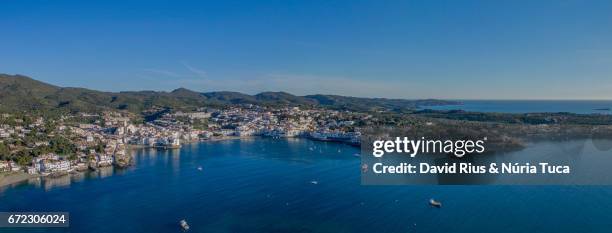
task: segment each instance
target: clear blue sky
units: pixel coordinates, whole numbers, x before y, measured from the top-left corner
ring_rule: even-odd
[[[377,97],[471,99],[612,99],[612,1],[373,1],[110,1],[34,1],[23,0],[0,2],[0,72],[12,74],[19,73],[60,86],[76,86],[108,91],[131,90],[170,90],[180,87],[201,91],[227,90],[255,93],[263,91],[287,91],[299,95],[317,93]]]

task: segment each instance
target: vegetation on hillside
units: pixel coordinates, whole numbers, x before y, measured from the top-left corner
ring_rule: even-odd
[[[106,92],[98,91],[82,88],[60,87],[44,83],[25,76],[0,74],[0,111],[6,112],[40,110],[58,110],[74,112],[99,112],[110,109],[123,110],[138,113],[151,108],[168,108],[178,110],[191,110],[205,106],[213,106],[220,107],[235,104],[254,104],[264,106],[273,106],[277,105],[286,106],[323,107],[336,109],[360,111],[381,110],[403,110],[414,109],[421,106],[448,104],[456,104],[456,102],[439,100],[413,100],[374,98],[363,98],[328,95],[297,96],[283,92],[265,92],[254,95],[250,95],[237,92],[217,92],[201,93],[182,88],[170,92],[154,91]]]

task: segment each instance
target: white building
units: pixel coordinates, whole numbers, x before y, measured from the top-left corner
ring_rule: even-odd
[[[110,155],[102,154],[98,154],[97,157],[97,162],[98,166],[108,166],[113,164],[113,157]]]
[[[27,169],[27,173],[30,174],[37,174],[38,172],[38,170],[34,167],[28,166]]]
[[[172,138],[171,141],[171,146],[176,147],[180,147],[180,139],[176,138]]]
[[[49,160],[43,160],[41,166],[42,164],[40,172],[66,172],[70,171],[71,167],[70,162],[66,160],[55,160],[57,161]]]
[[[22,170],[21,166],[18,165],[12,161],[9,162],[10,164],[11,171],[16,172],[16,171],[20,171]]]
[[[8,161],[0,161],[0,172],[6,172],[10,170],[10,166]]]

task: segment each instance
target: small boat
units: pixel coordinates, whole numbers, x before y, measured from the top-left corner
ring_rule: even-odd
[[[186,231],[189,230],[190,227],[189,226],[186,221],[186,219],[185,221],[184,219],[180,221],[180,225],[182,229]]]
[[[361,169],[362,173],[366,173],[368,170],[368,165],[366,164],[362,164]]]
[[[318,181],[314,180],[310,182],[311,184],[316,185],[318,184]]]
[[[352,156],[358,157],[362,156],[358,153],[356,153]]]
[[[202,166],[199,166],[198,165],[197,170],[202,171],[203,170]]]
[[[431,206],[439,208],[442,207],[442,203],[433,199],[431,199],[430,198],[429,203]]]

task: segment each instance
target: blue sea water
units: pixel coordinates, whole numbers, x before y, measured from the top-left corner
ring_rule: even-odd
[[[612,109],[612,101],[606,100],[459,100],[464,104],[458,105],[428,106],[422,108],[440,110],[462,110],[476,112],[489,112],[512,113],[561,112],[566,112],[582,114],[612,114],[612,111],[603,109]]]
[[[604,186],[360,186],[360,158],[354,156],[360,149],[341,144],[311,141],[304,139],[271,139],[260,138],[249,140],[233,140],[185,145],[182,149],[169,151],[139,150],[135,152],[136,166],[123,170],[110,168],[77,176],[27,182],[0,190],[0,211],[70,211],[70,228],[40,229],[0,229],[1,232],[180,232],[178,221],[185,218],[191,225],[191,232],[364,232],[498,232],[609,232],[612,227],[612,187]],[[432,208],[427,203],[432,197],[443,202],[443,208]]]

